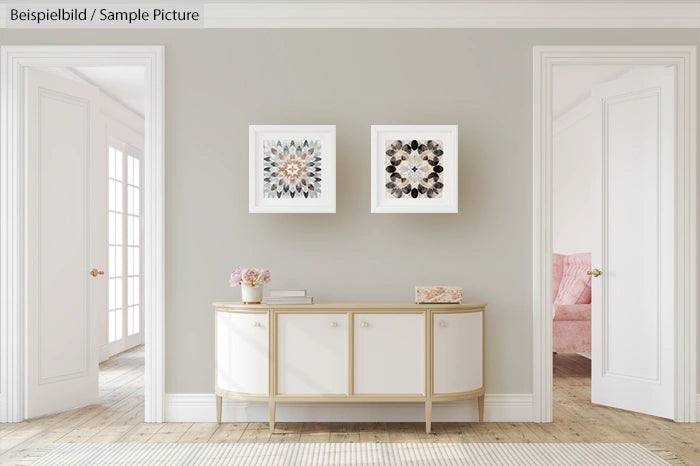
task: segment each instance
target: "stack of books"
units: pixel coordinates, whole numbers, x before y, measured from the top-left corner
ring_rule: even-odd
[[[307,296],[306,290],[270,290],[269,295],[262,301],[267,304],[313,304],[313,296]]]

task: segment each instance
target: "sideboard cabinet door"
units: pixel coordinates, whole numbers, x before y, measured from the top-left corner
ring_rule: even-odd
[[[354,314],[354,391],[358,394],[424,394],[425,378],[425,334],[423,313],[405,314]]]
[[[434,377],[433,388],[435,394],[457,393],[480,389],[483,385],[482,375],[483,357],[483,312],[474,312],[470,313],[433,313],[433,339]]]
[[[347,316],[343,314],[291,314],[279,313],[277,317],[277,365],[278,382],[277,390],[279,394],[347,394]]]
[[[268,314],[216,312],[216,364],[217,386],[222,389],[239,393],[258,394],[267,395],[269,391],[268,377],[269,335]]]

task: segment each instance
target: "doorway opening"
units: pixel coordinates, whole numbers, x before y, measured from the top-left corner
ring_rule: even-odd
[[[696,180],[695,47],[562,47],[534,47],[533,132],[533,274],[534,422],[552,422],[553,385],[581,384],[593,403],[666,417],[682,422],[694,422],[696,375]]]
[[[96,369],[115,355],[144,344],[143,319],[143,195],[144,184],[142,170],[145,141],[145,76],[143,66],[82,66],[78,67],[28,67],[26,71],[26,104],[28,168],[27,196],[29,224],[29,311],[26,323],[28,351],[26,397],[27,417],[33,418],[105,401],[103,396],[114,391],[114,384],[130,382],[135,378],[113,378]],[[143,368],[143,361],[134,361],[132,356],[129,362]],[[136,391],[144,392],[142,384]]]
[[[2,110],[2,163],[6,169],[0,193],[3,223],[2,246],[18,254],[2,257],[4,295],[0,307],[2,350],[0,354],[0,422],[14,422],[115,398],[115,384],[123,384],[118,393],[130,392],[133,400],[142,400],[137,414],[147,422],[163,422],[163,48],[155,46],[7,46],[1,48],[3,105]],[[47,280],[47,271],[53,271],[54,280]]]
[[[644,124],[650,121],[659,123],[657,103],[648,99],[660,97],[656,94],[640,95],[639,101],[632,98],[640,89],[640,82],[665,71],[656,67],[601,65],[589,66],[561,65],[553,67],[552,181],[552,302],[553,310],[552,331],[554,406],[555,413],[569,409],[591,409],[592,377],[592,360],[598,357],[603,345],[592,345],[592,317],[594,312],[602,312],[601,308],[592,304],[592,288],[603,285],[597,274],[602,261],[602,251],[596,251],[595,265],[593,259],[597,225],[602,225],[604,213],[594,205],[594,176],[595,158],[603,155],[598,146],[603,138],[595,132],[605,130],[606,137],[618,140],[614,153],[606,154],[610,163],[621,162],[627,151],[636,151],[634,145],[648,137],[645,144],[654,146],[655,135],[646,134]],[[626,100],[630,106],[635,106],[640,120],[618,119],[613,127],[596,116],[606,101],[613,102],[610,96],[603,96],[610,87],[616,87],[616,96],[624,96],[612,110],[618,112]],[[645,302],[618,304],[612,312],[631,319],[643,316]],[[620,200],[621,191],[612,193],[618,205],[612,208],[623,207],[630,210],[652,208],[643,204],[649,200],[640,195]],[[628,331],[634,331],[633,324],[622,327],[611,325],[609,331],[621,333],[610,338],[621,338]],[[643,173],[629,171],[627,176],[635,187],[644,184]],[[645,356],[642,347],[627,357],[643,361]],[[643,294],[638,287],[632,286],[629,301]],[[664,119],[665,131],[672,135],[674,122]],[[631,168],[642,163],[643,152],[637,152]],[[619,358],[628,348],[616,348],[609,355]],[[613,192],[621,180],[610,179],[608,183]],[[637,338],[645,331],[654,332],[654,328],[637,329]],[[620,239],[612,231],[607,238],[613,242]],[[634,276],[635,283],[640,283],[645,277]],[[625,268],[625,264],[610,265],[616,269]],[[654,85],[641,85],[642,89],[651,89]],[[630,262],[628,257],[620,256],[619,260]],[[614,114],[607,114],[607,118],[616,118]]]

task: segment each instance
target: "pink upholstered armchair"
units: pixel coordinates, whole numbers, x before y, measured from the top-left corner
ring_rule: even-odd
[[[552,266],[553,276],[552,282],[553,288],[553,351],[567,353],[575,352],[582,353],[591,353],[591,290],[590,277],[585,273],[591,267],[591,253],[564,255],[554,253]]]

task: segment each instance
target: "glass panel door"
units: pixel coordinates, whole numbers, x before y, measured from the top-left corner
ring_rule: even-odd
[[[123,191],[123,152],[110,146],[109,151],[109,166],[108,193],[109,203],[108,214],[109,218],[108,225],[109,282],[108,289],[108,342],[112,343],[123,338],[123,285],[124,278],[123,269]]]
[[[140,159],[131,155],[127,155],[127,291],[127,332],[129,336],[140,332],[140,297],[141,279],[140,260],[141,254],[140,197]]]
[[[108,211],[109,277],[109,288],[107,330],[110,356],[141,343],[142,315],[142,288],[141,284],[142,270],[142,224],[141,165],[140,152],[126,144],[113,140],[109,146]]]

